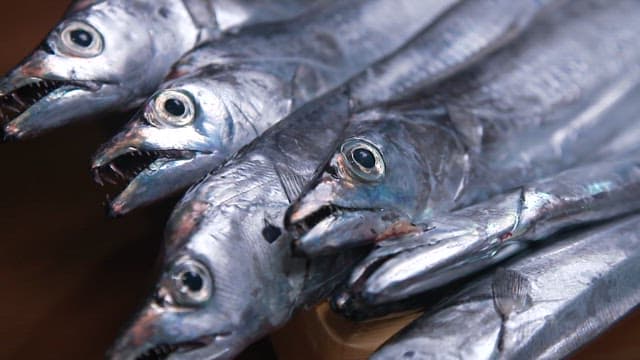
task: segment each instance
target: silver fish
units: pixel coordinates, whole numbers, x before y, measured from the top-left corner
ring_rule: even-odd
[[[367,108],[379,103],[399,101],[409,93],[422,91],[467,68],[474,63],[483,59],[489,54],[513,41],[535,21],[554,11],[568,0],[524,0],[520,1],[498,0],[479,0],[475,1],[463,1],[451,9],[445,16],[441,16],[430,28],[412,42],[402,56],[395,56],[389,61],[374,65],[368,71],[369,77],[377,77],[373,82],[366,76],[354,81],[354,92],[350,95],[360,108]],[[407,66],[413,67],[408,71],[404,70],[405,78],[399,82],[393,69],[402,69]]]
[[[603,146],[611,137],[625,128],[634,113],[640,110],[637,100],[640,82],[640,49],[633,40],[640,24],[632,15],[640,10],[640,3],[623,0],[614,2],[573,1],[540,23],[516,44],[487,59],[470,71],[441,86],[425,100],[385,109],[375,109],[355,116],[345,134],[345,139],[326,166],[303,196],[289,210],[286,227],[299,238],[296,243],[298,250],[309,255],[322,254],[346,247],[376,242],[409,233],[423,233],[430,228],[428,222],[450,211],[588,160],[594,147]]]
[[[559,359],[565,357],[595,337],[632,310],[640,303],[640,280],[637,275],[640,271],[640,217],[636,215],[629,218],[587,229],[562,239],[543,249],[510,262],[499,269],[469,285],[457,295],[445,301],[415,321],[385,344],[372,356],[373,360],[394,359]]]
[[[346,254],[309,261],[291,256],[290,240],[280,227],[284,211],[331,149],[346,121],[336,121],[348,116],[349,97],[339,92],[305,105],[285,120],[277,124],[256,141],[245,148],[227,164],[214,172],[186,194],[174,211],[168,225],[164,269],[156,291],[133,324],[119,340],[111,353],[111,359],[144,359],[146,355],[160,354],[171,359],[230,359],[252,342],[285,323],[295,309],[314,302],[328,295],[335,283],[341,281],[355,258]]]
[[[357,253],[307,260],[291,256],[290,237],[280,228],[285,209],[295,199],[340,135],[356,102],[350,95],[357,93],[362,103],[369,103],[368,98],[379,95],[362,96],[365,92],[355,89],[350,82],[344,92],[339,89],[321,99],[306,104],[243,149],[226,164],[213,172],[185,196],[174,212],[167,234],[167,253],[164,272],[156,293],[115,346],[112,354],[114,359],[133,359],[143,354],[159,353],[178,358],[229,358],[252,341],[284,323],[296,308],[319,301],[350,268],[349,263],[362,256]],[[441,60],[424,51],[425,58],[405,57],[408,61],[398,68],[378,67],[393,72],[399,81],[406,81],[415,64]],[[192,292],[188,291],[190,275],[184,276],[184,263],[203,279],[202,284],[217,284]],[[392,61],[415,49],[406,48],[385,61]],[[386,84],[403,90],[402,85],[387,81],[390,77],[381,72]],[[192,295],[202,300],[193,304],[188,301]],[[427,81],[431,74],[421,73],[426,78],[410,80]],[[353,81],[363,87],[367,81]],[[369,81],[376,81],[377,77],[369,76]]]
[[[354,0],[327,5],[321,11],[277,27],[261,28],[199,48],[183,58],[175,67],[172,80],[163,85],[161,90],[149,99],[144,110],[129,123],[124,130],[103,146],[94,159],[93,168],[98,182],[113,182],[126,187],[110,202],[110,212],[115,215],[122,215],[137,207],[151,203],[191,185],[234,153],[304,103],[341,84],[377,60],[397,50],[441,13],[455,4],[458,0],[413,0],[391,1]]]
[[[430,223],[431,230],[381,242],[354,270],[348,282],[348,290],[336,296],[336,308],[349,314],[365,313],[368,307],[403,300],[447,284],[454,280],[487,267],[523,250],[534,241],[544,239],[560,230],[590,222],[608,219],[640,209],[640,152],[634,152],[618,160],[610,159],[570,169],[477,204],[438,217]]]
[[[117,342],[112,352],[113,359],[135,359],[147,354],[159,353],[170,358],[230,358],[251,342],[286,322],[296,309],[320,300],[342,279],[354,261],[363,255],[348,253],[310,260],[291,256],[290,237],[281,227],[286,208],[298,195],[340,136],[355,105],[350,93],[365,93],[351,87],[351,81],[345,89],[341,88],[301,107],[242,150],[223,166],[215,170],[189,192],[176,208],[169,223],[164,270],[155,293],[127,331]],[[403,82],[412,67],[388,68]],[[439,61],[426,55],[420,62]],[[414,51],[407,47],[393,56],[403,56],[403,51]],[[376,77],[369,77],[370,81],[376,81]],[[384,73],[381,78],[390,79]],[[411,65],[415,58],[405,65]],[[395,61],[393,57],[385,61]]]
[[[270,0],[257,2],[248,0],[79,0],[74,3],[61,21],[37,49],[0,82],[0,126],[3,130],[5,139],[16,139],[35,135],[80,119],[133,108],[154,91],[170,70],[170,66],[184,54],[199,44],[219,37],[224,33],[252,25],[289,19],[299,15],[323,0]]]

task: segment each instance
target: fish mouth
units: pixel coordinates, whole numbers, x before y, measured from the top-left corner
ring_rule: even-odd
[[[314,211],[303,217],[298,218],[294,215],[285,217],[285,226],[294,239],[292,246],[295,254],[312,257],[330,254],[345,249],[365,245],[372,242],[381,230],[380,221],[383,210],[375,208],[353,208],[340,206],[333,204],[327,204],[319,207]],[[295,221],[289,222],[290,218]]]
[[[54,80],[38,78],[30,78],[27,83],[0,94],[0,126],[4,127],[4,134],[7,141],[18,136],[18,130],[9,129],[7,125],[26,113],[37,104],[50,97],[55,93],[61,90],[65,91],[79,89],[90,91],[95,91],[99,86],[96,82],[88,81]]]
[[[328,204],[320,207],[316,210],[308,215],[301,218],[296,219],[295,211],[291,211],[285,218],[286,222],[285,226],[290,234],[296,239],[302,238],[312,229],[321,222],[334,214],[340,214],[342,209],[349,210],[348,208],[342,208],[332,204]],[[294,222],[290,219],[295,219]]]
[[[132,360],[164,360],[175,354],[184,354],[198,350],[211,345],[218,339],[231,335],[231,332],[225,332],[216,334],[203,336],[197,339],[193,340],[175,343],[162,343],[150,348],[137,356]]]
[[[423,229],[413,224],[405,215],[393,210],[373,207],[367,208],[361,208],[347,207],[334,204],[326,204],[302,216],[296,213],[295,207],[290,208],[285,218],[285,226],[294,239],[292,245],[294,254],[311,257],[331,254],[344,249],[374,244],[385,239],[414,232]]]
[[[192,150],[140,150],[132,147],[128,152],[121,154],[99,166],[94,166],[92,170],[94,181],[102,187],[106,187],[107,193],[107,201],[110,201],[112,195],[121,193],[137,178],[142,174],[146,172],[150,172],[162,165],[168,163],[191,159],[201,152]]]

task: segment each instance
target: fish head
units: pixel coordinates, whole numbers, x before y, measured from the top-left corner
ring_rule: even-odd
[[[114,215],[123,215],[136,208],[159,200],[193,184],[266,129],[270,123],[262,121],[251,102],[263,95],[245,92],[246,88],[253,88],[254,83],[241,81],[236,77],[230,80],[231,75],[220,77],[215,73],[198,72],[169,82],[148,99],[144,107],[123,130],[103,146],[94,157],[93,165],[94,177],[99,184],[111,183],[117,186],[118,195],[109,202],[109,211]]]
[[[112,0],[106,1],[77,3],[34,52],[0,81],[0,124],[7,139],[17,139],[36,135],[46,130],[62,126],[76,120],[130,108],[155,89],[169,69],[172,63],[189,45],[188,37],[196,38],[196,33],[183,5],[173,5],[166,1],[130,1]],[[182,28],[185,32],[177,37],[174,27]],[[184,44],[167,45],[172,42],[181,43],[184,39]]]
[[[345,140],[339,146],[328,162],[319,172],[300,197],[289,207],[285,220],[287,229],[296,239],[294,245],[299,253],[311,256],[321,255],[349,247],[364,245],[422,230],[422,226],[414,225],[415,218],[423,215],[436,194],[435,187],[439,173],[444,173],[441,165],[449,154],[452,141],[435,126],[405,124],[399,119],[379,117],[377,113],[360,115],[371,120],[353,119]]]
[[[221,319],[209,312],[215,303],[215,288],[218,284],[212,274],[211,266],[204,255],[191,251],[186,251],[166,265],[159,285],[152,299],[137,316],[134,323],[123,336],[112,350],[111,358],[116,359],[165,359],[171,354],[181,355],[181,358],[195,359],[204,358],[201,352],[212,353],[206,349],[219,347],[224,352],[225,338],[231,334],[230,330],[214,325],[227,323],[227,319]],[[222,315],[222,311],[212,313]]]
[[[253,204],[256,199],[266,199],[268,190],[245,182],[251,177],[243,166],[241,173],[233,171],[217,174],[218,179],[201,184],[189,193],[177,207],[169,221],[165,239],[165,265],[155,293],[115,345],[111,354],[112,358],[129,360],[156,358],[205,359],[231,359],[249,345],[285,322],[290,316],[297,291],[288,273],[303,274],[286,264],[292,260],[303,269],[303,264],[290,256],[290,247],[284,236],[274,242],[267,242],[261,234],[264,219],[269,211]],[[275,203],[281,206],[276,198]]]
[[[348,117],[348,98],[338,95],[335,100],[308,103],[291,118],[274,126],[268,134],[244,148],[231,160],[213,172],[186,193],[173,212],[165,234],[165,271],[158,284],[158,289],[113,348],[112,358],[132,360],[152,357],[155,352],[160,358],[211,359],[231,359],[251,343],[282,325],[289,319],[296,308],[324,298],[342,278],[337,272],[347,273],[350,268],[349,260],[334,262],[339,256],[311,261],[291,255],[291,237],[280,227],[291,196],[300,189],[298,185],[310,177],[341,132]],[[211,290],[196,307],[169,305],[182,297],[180,289],[190,287],[181,280],[193,276],[184,274],[182,264],[186,261],[196,261],[211,279]],[[179,289],[173,297],[159,296],[171,292],[162,289],[167,280],[179,282],[165,287]],[[290,125],[306,124],[302,130],[291,131]],[[189,347],[196,342],[199,346]]]

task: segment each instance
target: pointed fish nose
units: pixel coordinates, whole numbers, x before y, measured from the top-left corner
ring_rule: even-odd
[[[115,159],[119,156],[132,151],[136,151],[138,146],[142,141],[142,139],[135,128],[130,128],[118,134],[100,147],[94,155],[92,159],[92,170],[106,165]]]
[[[147,308],[137,315],[132,322],[119,337],[113,346],[107,352],[106,358],[113,360],[132,360],[139,354],[152,347],[154,338],[157,337],[157,330],[154,324],[159,320],[162,313],[151,308]]]
[[[285,214],[285,228],[290,229],[303,222],[319,211],[324,207],[330,206],[330,204],[325,202],[320,202],[303,198],[297,201],[288,208]]]
[[[302,194],[287,210],[285,216],[285,227],[289,229],[289,225],[292,226],[303,221],[307,218],[312,216],[316,213],[324,208],[331,207],[332,203],[336,196],[331,180],[326,181],[320,180],[316,185],[311,187],[307,192]]]
[[[12,142],[20,140],[22,136],[21,134],[21,130],[19,129],[18,125],[13,123],[10,123],[5,126],[1,128],[0,129],[0,138],[2,142]]]

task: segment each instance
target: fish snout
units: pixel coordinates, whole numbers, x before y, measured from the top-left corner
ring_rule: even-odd
[[[333,207],[332,203],[336,196],[334,189],[334,185],[330,182],[326,182],[322,177],[315,183],[310,184],[308,191],[303,193],[298,199],[294,201],[286,211],[284,219],[286,229],[295,239],[299,239],[303,236],[320,221],[331,213]]]
[[[137,315],[134,320],[124,332],[120,336],[115,343],[107,352],[107,358],[113,360],[132,360],[137,359],[154,348],[155,343],[158,336],[155,325],[161,318],[162,312],[151,307],[149,307]]]
[[[10,124],[9,124],[4,127],[0,127],[0,142],[5,142],[5,143],[18,141],[20,138],[19,133],[19,129],[18,129]]]

